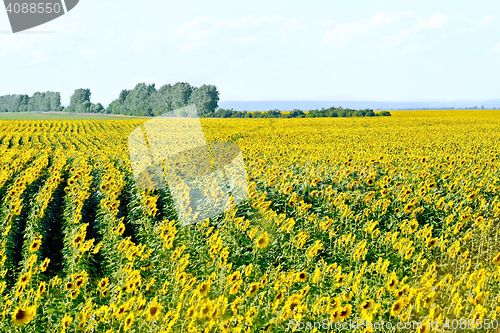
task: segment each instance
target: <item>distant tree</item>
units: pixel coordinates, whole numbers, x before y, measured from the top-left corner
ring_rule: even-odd
[[[218,105],[219,97],[219,93],[214,85],[203,85],[198,88],[194,87],[190,96],[188,104],[195,104],[198,114],[201,116],[214,112]]]
[[[187,105],[189,101],[193,88],[189,83],[183,82],[178,82],[172,86],[171,95],[172,93],[172,108],[175,109],[180,108]]]
[[[278,109],[274,109],[267,111],[264,115],[264,117],[269,118],[278,118],[282,115],[280,110]]]
[[[304,118],[306,115],[302,110],[298,109],[293,109],[288,115],[289,118]]]
[[[371,117],[375,116],[375,114],[373,110],[371,109],[367,109],[364,116],[367,117]]]
[[[70,98],[70,104],[68,108],[70,113],[71,112],[79,112],[77,113],[86,112],[90,112],[90,98],[91,94],[90,89],[80,88],[81,89],[76,89],[74,93]]]
[[[90,112],[93,113],[103,113],[105,111],[104,108],[101,103],[94,104],[92,103],[90,108]]]

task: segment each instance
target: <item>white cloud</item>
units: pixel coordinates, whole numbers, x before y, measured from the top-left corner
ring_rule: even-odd
[[[260,26],[264,26],[265,31],[255,32],[251,34],[234,39],[230,42],[243,43],[247,43],[257,40],[261,35],[270,33],[271,29],[266,25],[278,24],[284,21],[283,17],[272,15],[256,17],[251,15],[235,19],[224,19],[214,22],[205,22],[200,18],[181,24],[174,34],[174,37],[181,37],[182,43],[179,48],[180,53],[184,54],[199,50],[210,44],[209,40],[214,38],[219,31],[230,31],[235,29],[254,29]],[[297,31],[300,27],[296,19],[292,20],[284,24],[281,30],[281,36],[287,36]]]
[[[274,24],[281,23],[284,19],[280,16],[273,16],[271,15],[258,17],[254,18],[252,14],[238,19],[231,19],[233,20],[226,19],[220,20],[215,23],[215,26],[220,27],[225,26],[240,29],[244,29],[264,24]]]
[[[323,41],[327,43],[332,43],[334,44],[346,42],[358,36],[368,32],[378,27],[390,24],[400,19],[405,13],[396,12],[392,14],[389,14],[385,12],[375,13],[373,17],[366,19],[362,21],[358,21],[340,24],[335,25],[332,29],[327,30],[324,35]]]
[[[323,23],[323,27],[327,28],[331,26],[335,21],[333,20],[328,20]]]
[[[251,23],[253,25],[258,25],[263,23],[274,24],[283,22],[284,19],[280,16],[263,16],[252,20]]]
[[[409,53],[414,50],[415,50],[417,45],[414,43],[407,45],[404,47],[402,52],[405,53]]]
[[[493,16],[488,14],[486,15],[485,15],[483,19],[479,22],[480,25],[485,26],[487,25],[492,21],[493,17]]]
[[[237,38],[232,41],[232,42],[239,43],[245,43],[252,42],[258,39],[264,33],[256,33],[254,34],[253,34],[242,37]]]
[[[103,55],[101,51],[102,50],[94,49],[83,49],[79,51],[82,57],[88,60],[92,60],[100,57]]]
[[[390,36],[384,38],[382,43],[382,47],[386,48],[400,44],[409,36],[414,33],[420,32],[424,29],[438,29],[444,26],[444,24],[448,21],[448,17],[439,13],[435,13],[431,18],[427,19],[420,18],[413,27],[409,29],[401,30],[398,34]],[[410,47],[411,44],[406,46],[406,47]],[[410,48],[413,50],[414,46]]]
[[[442,14],[438,13],[436,13],[428,20],[423,20],[422,23],[422,28],[435,29],[441,28],[448,20],[448,17]]]
[[[45,51],[44,50],[40,48],[41,49],[37,49],[30,53],[30,59],[31,59],[29,63],[31,65],[39,64],[43,62],[47,59],[47,55]]]
[[[190,30],[198,26],[202,23],[203,19],[201,17],[184,23],[180,25],[176,31],[174,33],[174,37],[179,37],[186,33]]]
[[[302,29],[302,24],[295,18],[284,24],[280,32],[280,36],[283,37],[289,37],[295,34],[300,30]]]
[[[500,52],[500,41],[495,45],[494,49],[496,52]]]

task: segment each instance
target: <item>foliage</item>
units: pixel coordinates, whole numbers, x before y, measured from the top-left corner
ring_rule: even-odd
[[[63,107],[61,106],[60,93],[47,91],[43,93],[35,92],[31,98],[27,95],[8,95],[0,96],[0,112],[15,112],[38,111],[62,111]]]
[[[203,115],[208,118],[301,118],[308,117],[306,118],[327,117],[369,117],[381,115],[386,116],[392,115],[387,111],[383,111],[377,114],[376,114],[370,109],[361,110],[347,109],[331,107],[332,108],[317,110],[312,110],[305,113],[299,109],[295,109],[287,114],[277,109],[273,109],[266,112],[258,112],[236,111],[232,109],[225,109],[221,108],[214,112]]]
[[[219,216],[181,228],[168,190],[142,190],[136,186],[129,160],[127,142],[128,134],[147,120],[0,121],[0,313],[0,332],[292,332],[292,322],[367,320],[373,322],[439,322],[441,327],[454,320],[466,331],[494,331],[476,325],[498,320],[500,287],[500,155],[496,145],[500,138],[500,111],[479,111],[472,117],[469,112],[437,113],[404,112],[394,117],[335,119],[201,119],[207,141],[236,142],[242,150],[248,177],[248,199]]]
[[[118,99],[114,100],[108,107],[105,112],[113,114],[119,114],[143,116],[157,116],[190,104],[195,104],[200,115],[212,112],[217,108],[219,99],[219,93],[214,85],[203,85],[198,88],[192,86],[188,83],[184,82],[179,82],[173,85],[167,84],[156,90],[155,84],[148,85],[144,83],[139,83],[131,90],[122,90]]]

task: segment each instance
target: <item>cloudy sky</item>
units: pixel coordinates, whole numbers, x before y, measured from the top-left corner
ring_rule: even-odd
[[[109,103],[117,97],[122,89],[132,89],[138,82],[155,83],[158,89],[163,84],[184,81],[194,85],[215,84],[220,92],[220,101],[411,101],[465,99],[500,99],[500,1],[344,1],[320,0],[298,1],[283,0],[240,2],[216,0],[180,1],[138,0],[81,0],[77,7],[58,19],[23,33],[12,34],[6,12],[0,9],[0,95],[19,93],[32,94],[37,91],[61,91],[63,104],[68,104],[70,96],[76,88],[91,88],[93,102]]]

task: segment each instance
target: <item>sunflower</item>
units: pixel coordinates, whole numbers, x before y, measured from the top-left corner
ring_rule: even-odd
[[[243,299],[241,297],[237,297],[231,304],[231,309],[234,315],[236,315],[241,302],[242,302]]]
[[[107,289],[107,288],[109,285],[109,278],[107,277],[102,279],[101,279],[98,284],[100,289],[103,290]]]
[[[152,303],[150,303],[146,310],[146,315],[149,321],[150,320],[151,321],[160,317],[161,310],[163,309],[163,306],[157,302],[156,298],[155,298]]]
[[[259,288],[260,283],[252,283],[249,287],[246,293],[246,294],[249,298],[254,297],[257,292]]]
[[[256,240],[256,244],[258,248],[263,249],[267,247],[269,243],[268,233],[266,232],[265,232],[259,236]]]
[[[283,291],[279,291],[276,295],[274,299],[274,302],[278,302],[278,303],[282,301],[284,297],[284,293]]]
[[[500,252],[492,259],[492,263],[495,265],[500,265]]]
[[[340,310],[339,315],[339,319],[342,321],[349,318],[351,314],[352,310],[352,305],[350,304],[348,304]]]
[[[73,289],[74,288],[74,284],[73,282],[69,282],[65,284],[66,291],[67,289],[68,291]]]
[[[211,302],[207,301],[201,307],[199,313],[199,317],[202,318],[207,317],[211,312]]]
[[[371,308],[374,304],[375,303],[373,299],[369,299],[371,300],[366,300],[361,303],[360,308],[363,310],[367,310]]]
[[[32,320],[36,313],[36,308],[35,306],[31,306],[26,308],[18,307],[12,312],[12,316],[11,318],[13,322],[14,325],[21,325],[29,323]]]
[[[41,265],[40,266],[40,272],[45,272],[47,269],[50,262],[50,259],[49,258],[45,258]]]
[[[125,230],[125,225],[121,222],[120,222],[118,227],[116,231],[116,232],[118,235],[122,235]]]
[[[66,330],[70,325],[72,321],[72,317],[67,315],[66,314],[63,318],[61,325],[63,330]]]
[[[45,282],[41,282],[39,285],[37,290],[39,294],[41,294],[45,292],[46,288],[46,284]]]
[[[115,315],[118,318],[122,317],[125,313],[127,308],[127,304],[123,304],[116,310]]]
[[[301,302],[299,298],[291,296],[287,301],[286,300],[284,307],[283,305],[283,310],[282,312],[286,314],[291,314],[295,309],[301,305]]]
[[[19,279],[19,284],[24,286],[28,283],[30,279],[32,274],[31,271],[28,272],[22,275]]]
[[[398,280],[395,274],[392,274],[389,278],[386,284],[386,286],[389,291],[393,290],[396,285],[397,285],[398,281]]]
[[[71,291],[71,299],[75,299],[79,294],[80,290],[78,289],[74,289],[76,290]]]
[[[131,326],[134,321],[134,316],[133,312],[130,312],[127,316],[125,320],[124,329],[125,332],[129,330],[130,330]]]
[[[412,257],[415,250],[415,248],[414,247],[410,247],[405,253],[404,259],[408,260]]]
[[[229,284],[233,284],[234,283],[238,280],[239,280],[240,276],[240,271],[235,271],[230,275],[228,276],[227,281]]]
[[[396,300],[398,301],[394,302],[391,308],[391,313],[390,311],[391,316],[396,317],[400,314],[404,307],[403,301],[401,300]]]
[[[32,252],[37,252],[41,245],[41,240],[39,238],[35,238],[31,244],[29,248],[29,251]]]
[[[307,272],[303,271],[296,273],[296,281],[305,282],[307,281]]]
[[[208,282],[204,282],[200,284],[197,290],[198,294],[203,297],[207,295],[210,289],[210,283]]]
[[[433,303],[434,299],[434,292],[432,292],[430,293],[424,297],[423,302],[425,307],[427,308]]]
[[[431,238],[426,241],[426,243],[428,248],[432,248],[437,244],[438,240],[438,238]]]
[[[79,246],[83,243],[85,236],[81,234],[77,234],[73,240],[73,245],[77,248],[81,247]]]
[[[430,332],[429,325],[427,322],[426,324],[420,323],[420,324],[417,330],[417,333],[426,333]]]
[[[186,315],[187,317],[192,319],[196,319],[197,314],[196,307],[194,306],[192,306],[188,308]]]
[[[251,263],[248,265],[247,266],[245,270],[245,276],[247,276],[248,277],[251,273],[253,266],[253,264]]]

